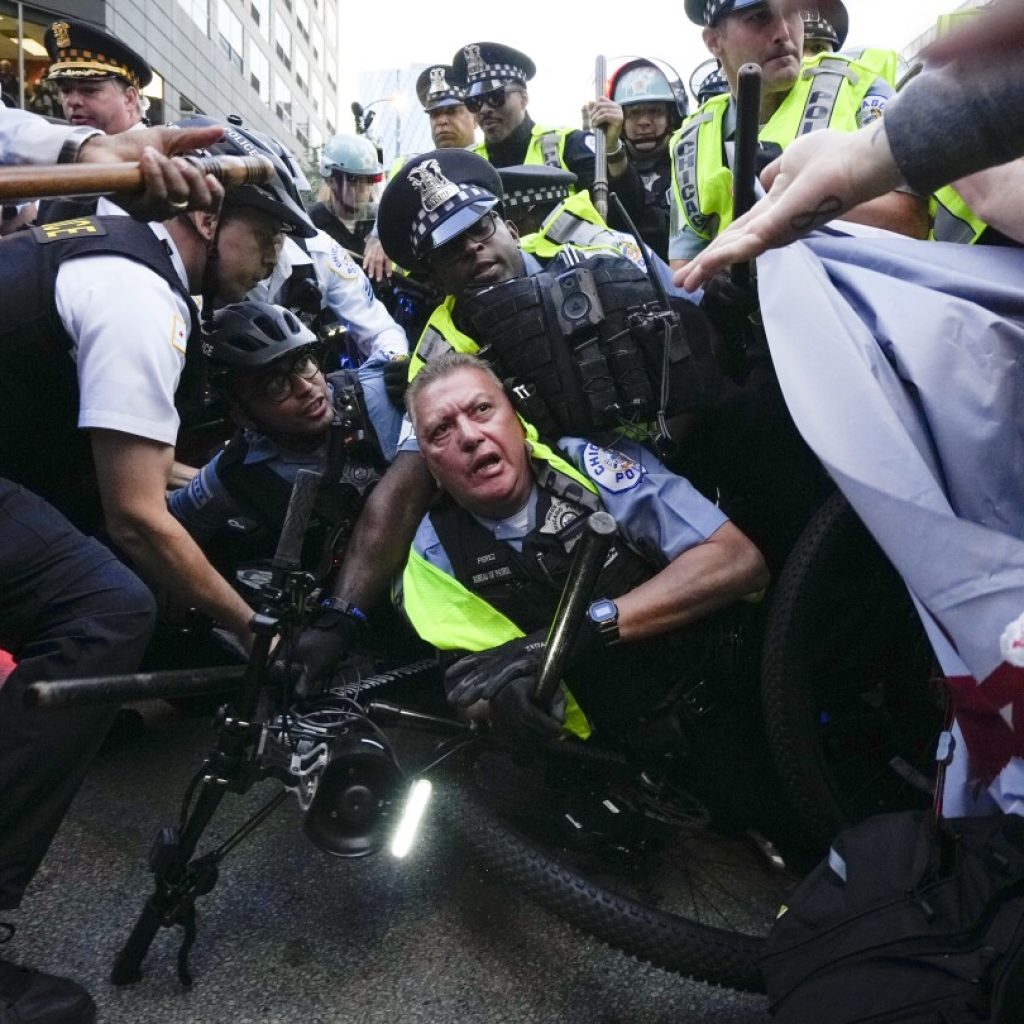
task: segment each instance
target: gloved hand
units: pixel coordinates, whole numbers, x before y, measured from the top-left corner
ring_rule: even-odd
[[[546,630],[512,640],[497,648],[467,656],[451,667],[446,674],[445,686],[449,703],[466,709],[479,701],[489,701],[489,718],[496,728],[523,742],[547,739],[560,734],[566,711],[565,693],[559,689],[550,709],[545,709],[534,703],[532,697],[545,645]]]
[[[284,644],[279,645],[270,671],[271,679],[280,683],[286,676],[292,680],[295,695],[301,698],[312,696],[320,692],[330,680],[334,668],[348,653],[354,633],[360,627],[354,618],[334,616],[329,626],[317,627],[316,621],[303,631],[296,643],[289,647]]]
[[[719,338],[712,344],[721,371],[738,382],[744,380],[750,369],[747,354],[748,347],[757,334],[752,321],[760,313],[756,285],[752,283],[747,286],[739,285],[733,280],[730,268],[716,272],[704,285],[704,295],[701,306],[718,332]]]
[[[386,392],[389,400],[400,411],[405,412],[404,395],[408,386],[409,356],[399,358],[393,358],[384,364],[382,373]]]

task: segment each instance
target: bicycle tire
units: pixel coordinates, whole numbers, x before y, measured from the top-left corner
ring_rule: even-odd
[[[927,806],[931,796],[919,790],[933,770],[934,741],[942,727],[941,676],[914,607],[899,576],[841,494],[837,491],[819,508],[795,544],[772,595],[766,623],[762,669],[762,696],[766,731],[779,776],[810,844],[824,850],[837,832],[870,814]]]
[[[745,991],[762,992],[763,984],[758,963],[764,937],[779,905],[773,900],[757,935],[706,924],[610,886],[594,872],[581,868],[567,849],[541,842],[518,827],[471,782],[468,769],[460,773],[457,783],[446,787],[443,808],[485,867],[503,882],[516,888],[538,905],[609,946],[659,968],[707,982]],[[796,880],[786,877],[786,889]]]

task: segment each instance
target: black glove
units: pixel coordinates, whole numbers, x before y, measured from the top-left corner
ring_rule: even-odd
[[[513,640],[497,648],[468,656],[451,667],[446,674],[445,685],[449,702],[465,709],[480,700],[490,701],[489,716],[494,727],[523,742],[548,739],[561,733],[566,711],[565,694],[560,688],[548,711],[533,702],[533,696],[541,659],[545,648],[546,630]]]
[[[389,360],[383,367],[383,378],[385,388],[388,398],[395,407],[401,411],[405,412],[404,397],[408,385],[409,357],[401,357]]]
[[[748,322],[752,314],[757,313],[759,306],[756,285],[738,285],[733,279],[729,269],[718,271],[705,283],[703,300],[701,304],[713,324],[726,331]]]
[[[304,630],[295,644],[286,648],[285,644],[279,645],[271,672],[271,680],[281,681],[287,676],[292,681],[295,695],[301,698],[312,696],[321,691],[330,680],[337,663],[346,657],[359,624],[354,618],[331,616],[330,625],[317,625],[316,620]]]

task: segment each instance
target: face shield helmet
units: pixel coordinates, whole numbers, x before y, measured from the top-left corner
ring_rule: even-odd
[[[665,146],[670,135],[680,126],[688,111],[688,97],[679,76],[667,63],[656,59],[638,58],[625,63],[615,71],[608,82],[607,95],[622,107],[625,120],[624,137],[634,156],[650,155]],[[664,128],[660,126],[664,116]]]
[[[375,219],[383,187],[383,169],[375,145],[363,135],[334,135],[324,146],[320,162],[320,172],[331,192],[335,213],[344,221],[371,222]]]

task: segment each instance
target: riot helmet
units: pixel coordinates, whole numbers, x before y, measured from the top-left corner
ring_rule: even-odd
[[[339,134],[331,137],[324,146],[320,161],[320,171],[331,193],[333,210],[342,222],[367,222],[375,219],[382,189],[383,169],[376,147],[366,136]]]
[[[636,58],[620,66],[612,75],[608,84],[608,95],[623,108],[624,118],[623,136],[633,157],[649,156],[665,146],[670,135],[680,126],[688,111],[688,98],[678,74],[666,62],[645,58]],[[659,105],[664,112],[665,120],[664,130],[658,123],[662,115],[651,105]],[[648,119],[642,120],[646,111],[655,122],[653,127]]]

